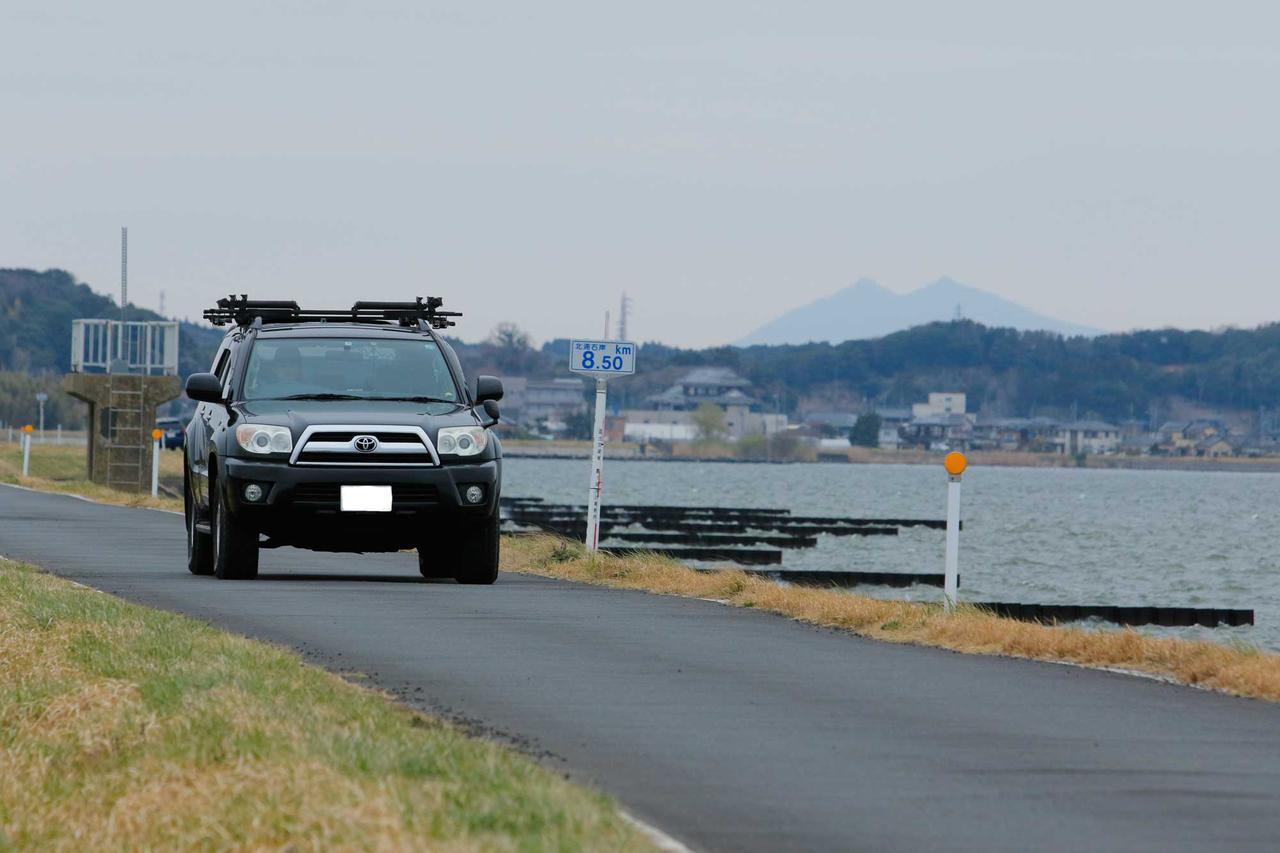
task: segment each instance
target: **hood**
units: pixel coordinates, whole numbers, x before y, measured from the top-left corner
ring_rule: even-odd
[[[306,427],[319,424],[332,425],[344,424],[414,426],[423,427],[432,437],[438,428],[446,426],[468,426],[480,424],[473,409],[456,407],[450,404],[363,400],[319,401],[300,400],[252,400],[233,405],[239,419],[249,422],[289,426],[296,440]]]

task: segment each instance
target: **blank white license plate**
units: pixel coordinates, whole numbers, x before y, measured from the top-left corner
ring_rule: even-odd
[[[342,485],[340,491],[340,509],[345,512],[392,512],[392,486],[358,486]]]

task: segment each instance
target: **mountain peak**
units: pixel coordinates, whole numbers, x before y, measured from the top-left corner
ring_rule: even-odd
[[[861,278],[833,294],[785,313],[736,342],[737,345],[772,344],[798,344],[816,341],[839,342],[852,339],[874,338],[926,323],[954,319],[958,308],[964,317],[991,326],[1010,327],[1022,330],[1045,330],[1069,336],[1097,336],[1102,330],[1074,324],[1036,313],[1018,304],[943,275],[936,280],[905,294],[894,293],[870,278]]]

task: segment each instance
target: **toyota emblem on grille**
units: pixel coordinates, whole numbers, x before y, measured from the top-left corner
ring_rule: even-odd
[[[366,453],[370,453],[376,450],[379,445],[379,441],[375,436],[369,435],[358,435],[353,440],[353,445],[358,452]]]

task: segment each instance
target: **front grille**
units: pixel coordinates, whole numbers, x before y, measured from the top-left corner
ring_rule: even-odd
[[[311,509],[339,509],[341,483],[305,483],[297,485],[294,489],[294,504]],[[417,508],[438,503],[439,494],[436,485],[406,483],[404,484],[392,484],[393,510]]]
[[[292,461],[298,465],[399,466],[405,465],[422,466],[439,464],[434,450],[424,432],[413,427],[335,425],[310,428],[301,439]],[[360,445],[375,443],[363,441],[366,436],[377,440],[372,450]]]
[[[318,452],[308,452],[304,450],[299,456],[298,462],[304,464],[308,463],[317,464],[363,465],[373,463],[387,464],[391,465],[400,464],[428,465],[433,464],[433,458],[424,450],[420,453],[399,453],[394,455],[373,453],[361,454]]]
[[[326,430],[312,433],[308,441],[341,442],[349,442],[359,435],[373,435],[382,443],[405,443],[421,445],[421,439],[413,433],[367,431],[332,431]]]

